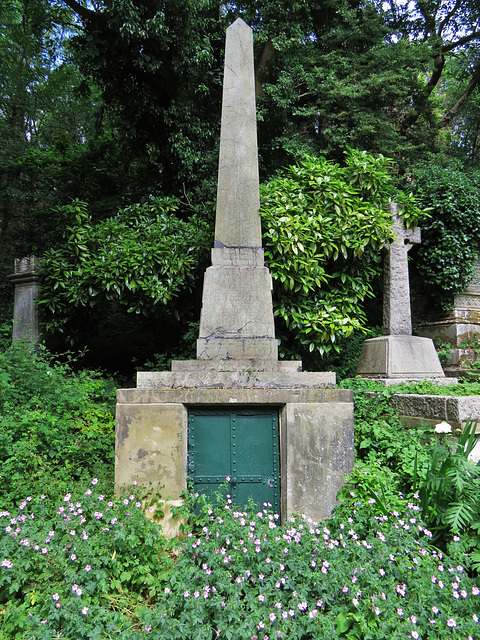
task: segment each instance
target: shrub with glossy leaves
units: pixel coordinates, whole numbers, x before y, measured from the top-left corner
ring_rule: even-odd
[[[348,149],[343,167],[324,158],[308,158],[287,169],[277,178],[263,185],[261,214],[263,219],[265,255],[274,283],[274,306],[284,353],[307,351],[329,352],[341,336],[348,336],[365,328],[367,322],[363,306],[366,298],[373,296],[372,282],[382,271],[381,249],[393,238],[391,217],[388,211],[388,202],[394,200],[402,204],[406,224],[415,225],[420,214],[412,199],[397,191],[390,182],[392,162],[384,157]]]

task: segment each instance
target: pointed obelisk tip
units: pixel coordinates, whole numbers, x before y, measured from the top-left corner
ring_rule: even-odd
[[[261,224],[259,210],[259,183],[256,120],[254,60],[253,55],[253,33],[249,26],[240,18],[227,29],[219,162],[215,240],[215,247],[251,247],[260,248],[262,244]]]
[[[227,31],[235,28],[236,29],[247,29],[251,31],[251,29],[242,18],[238,17],[227,29]]]

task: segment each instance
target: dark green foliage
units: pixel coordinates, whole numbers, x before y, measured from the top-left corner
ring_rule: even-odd
[[[23,343],[16,343],[0,350],[0,504],[4,507],[14,504],[29,494],[42,492],[54,497],[80,480],[96,475],[102,478],[108,490],[112,490],[114,454],[114,383],[94,373],[84,372],[75,375],[68,365],[60,363],[42,347]]]
[[[332,349],[329,354],[322,357],[315,353],[305,354],[302,360],[304,369],[314,371],[332,371],[336,373],[336,378],[337,384],[346,378],[355,378],[358,364],[365,340],[383,335],[380,326],[363,332],[357,332],[347,337],[340,337],[337,342],[338,351]]]
[[[414,262],[420,277],[414,281],[419,297],[427,295],[430,307],[448,309],[453,302],[453,295],[464,290],[472,273],[473,262],[478,254],[480,238],[480,173],[475,171],[465,172],[456,164],[451,164],[444,167],[431,164],[415,170],[413,184],[411,190],[420,206],[430,209],[430,218],[422,222],[422,242],[416,253]]]
[[[415,474],[424,478],[430,455],[434,448],[432,427],[405,428],[389,403],[391,395],[390,388],[381,386],[374,383],[358,379],[341,382],[341,387],[354,389],[355,424],[355,440],[356,462],[363,469],[363,465],[373,468],[384,478],[385,485],[389,491],[401,491],[408,495],[412,493]]]
[[[127,207],[116,215],[96,224],[89,217],[86,204],[78,201],[59,210],[61,223],[66,224],[64,243],[46,253],[42,263],[43,284],[39,303],[45,328],[50,332],[63,334],[65,340],[77,346],[87,346],[93,351],[104,341],[108,351],[124,353],[118,366],[124,366],[134,357],[141,359],[160,351],[168,352],[197,310],[200,281],[212,241],[210,225],[206,220],[210,210],[183,206],[174,198],[151,198],[147,203]],[[178,217],[182,213],[191,217],[186,221]]]

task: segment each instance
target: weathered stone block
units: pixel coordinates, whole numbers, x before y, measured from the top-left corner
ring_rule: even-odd
[[[140,486],[151,487],[153,493],[158,490],[164,498],[179,499],[182,492],[186,489],[187,415],[186,408],[181,404],[173,403],[152,405],[139,403],[125,404],[119,401],[116,412],[115,482],[117,490],[130,486],[135,479]]]
[[[444,373],[433,343],[430,339],[413,336],[392,335],[370,339],[365,341],[357,369],[357,374],[363,377],[385,378],[417,378],[444,377]]]
[[[284,469],[281,476],[286,478],[284,494],[284,511],[287,516],[293,513],[304,513],[314,520],[319,521],[328,517],[336,503],[336,495],[343,485],[346,475],[352,470],[354,461],[354,436],[352,426],[353,417],[351,405],[338,403],[324,404],[302,404],[292,403],[286,405],[282,414],[284,449]]]

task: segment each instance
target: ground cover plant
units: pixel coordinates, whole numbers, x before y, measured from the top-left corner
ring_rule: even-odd
[[[105,482],[111,494],[113,488],[115,383],[111,380],[91,371],[74,372],[65,355],[62,361],[43,347],[21,342],[11,344],[11,327],[5,327],[2,331],[3,340],[0,340],[0,509],[18,504],[25,496],[40,493],[57,496],[76,483],[96,475]]]
[[[242,638],[249,639],[288,638],[362,639],[393,638],[478,638],[479,583],[468,574],[458,538],[452,539],[445,555],[430,546],[432,533],[420,521],[418,500],[395,496],[398,511],[374,498],[360,500],[355,492],[346,487],[344,499],[329,521],[321,525],[293,515],[282,527],[277,516],[265,507],[237,510],[230,502],[215,508],[204,499],[194,529],[180,545],[178,561],[173,562],[170,545],[163,540],[157,526],[145,518],[137,490],[119,500],[107,500],[94,480],[85,492],[68,493],[56,503],[44,497],[26,498],[14,511],[1,513],[0,559],[0,595],[4,604],[0,638],[48,639],[135,638]]]
[[[144,489],[134,486],[124,496],[114,497],[111,477],[113,446],[111,427],[105,427],[109,383],[87,373],[77,374],[42,351],[6,346],[1,353],[2,423],[9,427],[24,414],[32,420],[13,431],[9,445],[19,463],[28,456],[17,452],[32,446],[34,464],[19,471],[19,485],[12,497],[1,492],[0,513],[0,640],[105,639],[202,639],[220,638],[266,640],[271,638],[370,640],[381,638],[474,639],[479,637],[480,582],[475,559],[476,520],[442,521],[442,517],[460,497],[454,480],[441,469],[461,468],[464,495],[478,495],[477,478],[463,453],[437,442],[430,427],[405,430],[382,393],[373,396],[355,382],[356,464],[339,497],[339,504],[329,521],[317,524],[297,515],[283,523],[267,506],[238,508],[228,501],[215,506],[202,497],[189,496],[179,515],[185,518],[183,539],[166,541],[154,520],[155,506],[146,501]],[[65,448],[74,463],[62,466],[64,452],[49,458],[48,451],[57,446]],[[103,456],[103,475],[86,477],[96,466],[95,452]],[[29,439],[39,425],[45,428],[44,437]],[[97,425],[90,415],[94,408],[102,417]],[[41,409],[46,417],[31,419],[32,413]],[[443,493],[440,511],[438,507],[438,488]]]

